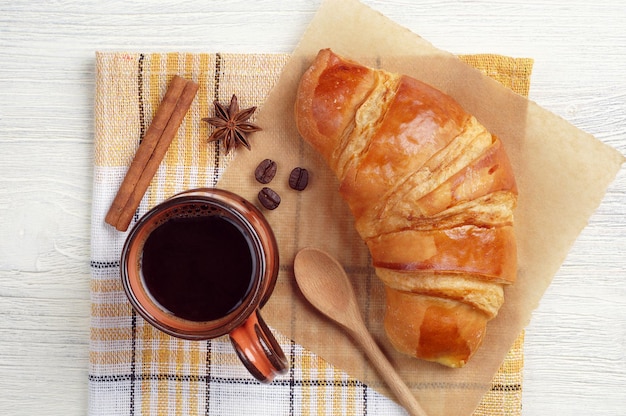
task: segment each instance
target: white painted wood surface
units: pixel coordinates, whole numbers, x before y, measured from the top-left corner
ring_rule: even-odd
[[[93,140],[94,54],[95,50],[245,52],[291,52],[319,5],[319,0],[263,1],[68,1],[0,1],[0,415],[81,415],[86,413],[90,299],[89,294],[90,211]],[[626,8],[619,0],[530,0],[524,1],[362,0],[369,5],[443,49],[456,53],[492,52],[535,59],[530,98],[626,154]],[[590,223],[575,243],[527,328],[523,396],[523,415],[626,415],[626,173],[622,169]]]

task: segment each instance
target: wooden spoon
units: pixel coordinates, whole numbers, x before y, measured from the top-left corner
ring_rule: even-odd
[[[367,329],[362,318],[352,286],[341,264],[335,259],[325,252],[314,248],[304,248],[295,256],[294,267],[296,280],[304,296],[321,312],[343,327],[363,349],[367,356],[399,401],[411,415],[427,416],[417,401],[415,397],[382,352]]]

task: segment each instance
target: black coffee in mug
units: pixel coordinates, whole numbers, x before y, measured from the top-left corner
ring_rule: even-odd
[[[206,340],[228,335],[238,357],[254,377],[263,382],[271,382],[274,377],[287,371],[288,361],[271,331],[262,319],[260,310],[270,297],[278,277],[279,263],[278,246],[271,227],[259,210],[247,200],[229,191],[212,188],[201,188],[182,192],[157,205],[140,218],[130,231],[122,251],[120,266],[123,286],[131,305],[146,321],[165,333],[189,340]]]
[[[252,288],[255,272],[252,243],[238,224],[226,217],[212,214],[205,204],[189,205],[180,216],[172,216],[152,231],[144,244],[141,264],[142,278],[146,287],[156,303],[177,317],[193,321],[210,321],[226,316],[240,306]],[[192,212],[191,217],[184,212]]]

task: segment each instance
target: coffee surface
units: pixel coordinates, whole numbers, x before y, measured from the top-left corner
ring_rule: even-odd
[[[154,300],[163,308],[179,318],[195,321],[211,321],[226,315],[240,305],[250,291],[252,286],[254,269],[251,243],[239,227],[227,218],[217,215],[178,217],[170,218],[150,233],[144,245],[141,268],[144,283]]]

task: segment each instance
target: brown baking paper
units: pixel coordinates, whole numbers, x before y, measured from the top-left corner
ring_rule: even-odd
[[[353,281],[369,329],[429,415],[468,415],[477,406],[510,347],[524,327],[573,243],[602,199],[606,189],[624,162],[623,155],[553,114],[502,86],[448,53],[435,48],[423,39],[354,0],[327,0],[322,4],[261,110],[256,121],[264,130],[251,136],[253,151],[239,150],[217,186],[233,190],[253,202],[262,186],[254,180],[252,173],[261,160],[268,157],[278,163],[278,174],[270,184],[282,197],[281,205],[275,211],[265,211],[280,243],[281,267],[278,284],[263,313],[272,327],[377,390],[389,394],[381,380],[349,338],[335,325],[314,311],[297,289],[293,275],[293,259],[300,247],[313,246],[332,252],[345,267]],[[518,281],[506,290],[506,301],[497,318],[491,321],[482,347],[463,369],[452,369],[400,355],[390,345],[383,332],[384,297],[383,286],[375,276],[366,247],[354,230],[352,216],[339,196],[335,177],[311,148],[301,140],[294,123],[293,108],[299,78],[319,50],[327,46],[343,56],[394,72],[404,73],[431,84],[456,98],[467,111],[473,114],[493,133],[501,137],[513,165],[519,189],[519,201],[515,216],[519,255]],[[311,172],[310,186],[300,193],[287,187],[288,173],[296,166],[307,168]]]

